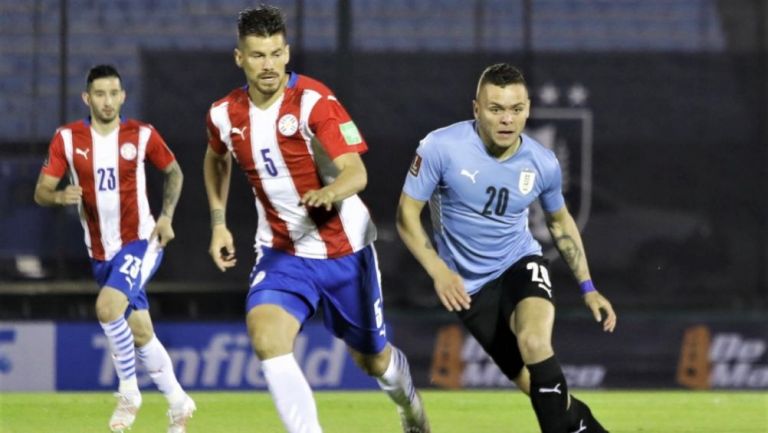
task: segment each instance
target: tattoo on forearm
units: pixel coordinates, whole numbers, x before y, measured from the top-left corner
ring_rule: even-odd
[[[576,241],[571,236],[565,235],[560,235],[555,240],[557,247],[563,258],[569,266],[574,272],[578,270],[581,258],[583,254]]]
[[[183,177],[179,168],[175,167],[166,174],[164,186],[163,203],[161,214],[166,216],[172,218],[181,193]]]
[[[221,224],[225,224],[225,214],[224,210],[220,209],[215,209],[211,210],[211,227]]]

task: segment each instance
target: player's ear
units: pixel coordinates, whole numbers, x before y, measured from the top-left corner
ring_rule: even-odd
[[[82,99],[86,106],[90,107],[90,100],[89,95],[87,91],[83,91],[81,95]]]
[[[233,54],[236,65],[240,68],[242,68],[242,63],[243,59],[242,52],[237,48],[235,48]]]
[[[290,45],[288,44],[286,44],[285,48],[286,64],[290,62]]]
[[[477,119],[478,117],[479,107],[478,103],[476,99],[473,99],[472,103],[473,109],[474,118]]]

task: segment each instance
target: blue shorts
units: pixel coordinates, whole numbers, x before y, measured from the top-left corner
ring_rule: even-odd
[[[150,244],[147,240],[138,240],[126,244],[111,260],[105,261],[91,259],[93,273],[99,288],[107,286],[118,290],[125,294],[129,301],[129,306],[126,312],[126,317],[134,310],[148,309],[149,305],[145,289],[145,285],[154,274],[162,261],[163,251],[155,241]]]
[[[343,340],[352,348],[362,353],[375,354],[383,350],[387,341],[382,309],[382,296],[377,258],[373,246],[369,245],[356,253],[333,259],[312,259],[299,257],[271,248],[263,247],[250,276],[250,288],[246,302],[246,312],[261,304],[277,304],[297,318],[302,325],[322,304],[324,325],[333,335]]]

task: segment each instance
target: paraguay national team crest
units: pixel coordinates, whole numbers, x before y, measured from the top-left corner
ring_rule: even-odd
[[[526,168],[521,171],[518,182],[518,186],[519,190],[523,195],[527,195],[532,191],[535,184],[536,173],[530,168]]]
[[[281,117],[278,123],[278,129],[283,136],[290,136],[296,133],[298,129],[299,123],[297,118],[292,114],[286,114]]]
[[[135,144],[128,142],[121,145],[120,150],[120,154],[123,159],[130,161],[135,159],[137,155],[137,148]]]

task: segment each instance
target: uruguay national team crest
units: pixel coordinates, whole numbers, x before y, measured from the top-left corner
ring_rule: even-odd
[[[290,136],[296,133],[298,129],[299,123],[297,118],[292,114],[284,114],[278,122],[278,129],[283,136]]]
[[[130,161],[135,159],[137,155],[137,148],[135,144],[128,142],[121,145],[120,150],[120,154],[123,159]]]
[[[521,171],[519,178],[518,187],[520,192],[524,195],[526,195],[532,191],[535,184],[536,173],[530,168],[526,168]]]

